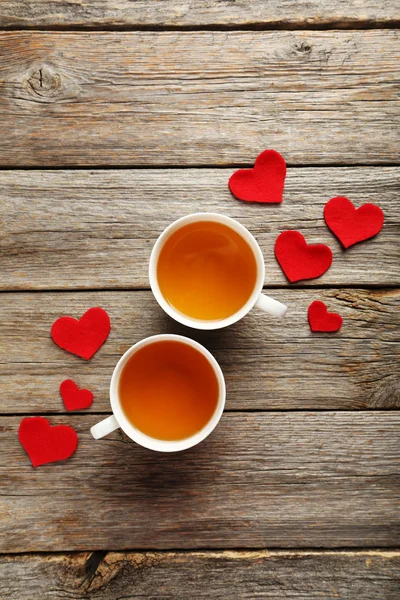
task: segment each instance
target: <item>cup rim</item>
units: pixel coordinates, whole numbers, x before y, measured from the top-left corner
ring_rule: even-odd
[[[226,392],[225,380],[220,366],[214,356],[203,346],[197,342],[184,336],[173,334],[161,334],[148,337],[141,340],[132,346],[124,353],[115,366],[111,379],[110,386],[110,400],[111,406],[114,416],[120,427],[131,439],[140,445],[148,449],[161,452],[174,452],[188,449],[196,445],[205,439],[215,428],[220,420],[225,406]],[[217,406],[211,418],[202,429],[190,437],[174,441],[160,440],[147,435],[142,432],[133,426],[126,417],[121,405],[118,394],[118,389],[119,379],[123,368],[130,357],[143,347],[159,341],[178,341],[186,344],[194,348],[203,354],[211,365],[217,378],[219,387],[219,394]]]
[[[181,217],[165,228],[156,241],[151,252],[149,264],[149,281],[154,296],[161,308],[171,317],[182,324],[196,329],[209,330],[224,328],[242,319],[255,305],[262,291],[265,277],[265,269],[264,258],[257,240],[240,222],[223,214],[210,212],[198,212]],[[257,267],[257,279],[252,294],[244,305],[232,315],[224,319],[212,320],[201,320],[190,317],[175,309],[164,297],[159,287],[157,275],[157,263],[162,248],[167,239],[176,231],[185,225],[200,221],[210,221],[222,223],[237,232],[249,245],[253,252]]]

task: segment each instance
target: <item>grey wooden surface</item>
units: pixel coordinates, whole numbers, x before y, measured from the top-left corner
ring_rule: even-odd
[[[212,0],[191,0],[183,2],[179,0],[163,0],[159,2],[152,0],[88,0],[84,1],[52,0],[2,0],[0,7],[0,27],[58,27],[62,26],[105,27],[125,27],[129,26],[144,27],[161,26],[180,27],[191,26],[197,27],[214,25],[222,27],[265,26],[280,28],[300,27],[305,28],[322,26],[341,27],[375,27],[395,24],[399,19],[399,12],[396,8],[396,3],[384,0],[377,3],[372,0],[356,1],[336,0],[332,2],[325,0],[245,0],[230,2],[223,2]]]
[[[83,32],[28,32],[12,31],[0,33],[0,74],[2,149],[2,166],[147,165],[222,165],[252,163],[259,152],[266,148],[277,148],[290,164],[390,164],[398,161],[399,98],[398,93],[400,39],[397,30],[370,30],[366,31],[321,31]]]
[[[275,600],[281,598],[292,600],[326,600],[339,598],[343,600],[394,600],[398,598],[400,571],[400,552],[371,550],[326,552],[312,551],[250,551],[138,553],[102,552],[72,554],[0,556],[0,596],[12,600],[32,600],[33,596],[79,599],[85,596],[95,600],[113,600],[147,598],[170,600],[188,600],[196,589],[196,598],[206,600],[226,600],[227,589],[233,591],[235,600]]]
[[[0,7],[0,347],[0,599],[27,600],[34,598],[121,600],[213,598],[315,600],[396,600],[400,597],[399,442],[399,217],[399,10],[395,2],[303,0],[214,2],[127,0],[3,0]],[[290,305],[286,320],[277,322],[255,311],[230,329],[207,334],[182,328],[163,315],[149,292],[145,265],[157,234],[173,219],[196,210],[214,210],[238,218],[256,235],[266,258],[266,290]],[[204,342],[221,362],[228,385],[227,409],[219,427],[206,442],[182,455],[167,456],[145,452],[117,432],[99,443],[90,438],[89,427],[109,413],[107,389],[114,363],[127,347],[143,336],[166,331],[182,333]],[[259,151],[275,147],[290,163],[282,206],[247,205],[232,198],[226,184],[231,173],[239,167],[251,166]],[[71,423],[79,433],[79,448],[69,461],[33,469],[15,434],[23,415],[46,414],[52,423]],[[386,212],[384,230],[374,239],[343,252],[322,221],[323,205],[334,195],[346,195],[356,204],[375,202]],[[62,313],[77,316],[96,304],[109,310],[113,326],[109,340],[89,363],[62,352],[49,340],[50,325]],[[289,286],[273,257],[273,243],[281,230],[299,228],[309,241],[327,243],[334,252],[333,266],[321,279]],[[305,310],[313,299],[321,299],[345,318],[338,334],[310,334]],[[95,402],[87,412],[65,414],[57,388],[66,376],[95,391]]]
[[[398,507],[400,456],[398,450],[399,415],[398,411],[352,412],[297,412],[225,413],[215,432],[203,443],[183,453],[152,453],[134,444],[119,431],[98,442],[94,441],[88,429],[101,418],[97,415],[85,415],[49,417],[50,422],[71,424],[78,432],[79,442],[76,454],[62,464],[54,464],[34,469],[16,438],[20,417],[3,417],[0,435],[0,459],[2,531],[0,546],[2,552],[89,550],[206,548],[398,547],[400,540]]]
[[[0,362],[1,410],[2,414],[66,413],[59,393],[60,382],[71,377],[81,387],[88,387],[96,396],[89,412],[110,412],[109,383],[113,369],[120,356],[134,343],[147,336],[167,332],[189,335],[205,345],[216,357],[224,371],[227,387],[226,410],[344,409],[349,410],[400,408],[400,346],[398,342],[400,319],[400,293],[394,289],[367,290],[331,288],[327,290],[271,289],[267,292],[290,307],[284,320],[274,319],[255,309],[241,322],[227,329],[210,332],[190,330],[174,322],[161,311],[150,291],[27,293],[9,293],[2,296],[0,306]],[[112,328],[108,341],[91,361],[87,362],[58,348],[49,337],[50,327],[57,317],[66,313],[79,318],[91,306],[102,306],[110,313]],[[341,314],[345,322],[337,334],[315,334],[310,331],[307,321],[307,307],[316,299],[325,301],[330,310]]]
[[[400,167],[314,168],[288,168],[282,205],[267,205],[237,201],[228,190],[228,179],[235,169],[131,169],[125,170],[0,171],[0,215],[3,238],[0,247],[0,289],[127,288],[148,288],[148,260],[152,246],[160,233],[172,221],[186,214],[198,211],[221,212],[239,220],[256,236],[266,257],[266,286],[287,285],[287,280],[274,258],[274,244],[279,233],[286,229],[299,229],[310,243],[323,242],[331,248],[334,254],[333,266],[320,278],[301,283],[310,286],[351,284],[361,286],[400,285],[399,209]],[[376,202],[385,212],[384,230],[375,238],[344,251],[338,241],[326,226],[323,217],[323,207],[335,195],[347,195],[357,207],[367,202]]]

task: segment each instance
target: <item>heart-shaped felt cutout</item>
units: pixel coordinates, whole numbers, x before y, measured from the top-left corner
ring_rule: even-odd
[[[252,169],[244,169],[236,171],[229,179],[229,187],[233,195],[241,200],[252,202],[269,203],[281,203],[286,173],[286,163],[282,156],[277,152],[273,150],[265,150],[258,156]]]
[[[326,224],[340,241],[346,249],[357,243],[373,237],[382,229],[384,221],[384,213],[378,206],[368,203],[356,209],[350,200],[345,197],[338,196],[328,201],[324,209],[324,216]]]
[[[34,467],[49,463],[67,459],[73,454],[77,447],[78,439],[76,432],[71,426],[63,425],[51,426],[48,420],[40,416],[25,418],[21,421],[18,432],[18,437],[21,444],[27,453]]]
[[[84,409],[90,407],[93,401],[93,394],[90,390],[86,389],[79,389],[73,380],[69,379],[63,381],[60,386],[60,393],[62,397],[66,410],[71,411]]]
[[[336,313],[329,313],[325,304],[321,301],[313,301],[308,309],[308,318],[311,330],[314,332],[335,332],[339,330],[342,324],[342,317]]]
[[[308,245],[305,239],[301,233],[297,231],[285,231],[279,235],[275,243],[275,255],[282,269],[291,283],[301,280],[316,278],[326,272],[331,265],[332,261],[332,253],[329,247],[323,244],[318,244]]]
[[[56,320],[51,329],[51,335],[55,343],[64,350],[88,360],[92,357],[107,339],[110,329],[110,320],[106,311],[99,307],[91,308],[78,320],[68,316],[64,316]]]

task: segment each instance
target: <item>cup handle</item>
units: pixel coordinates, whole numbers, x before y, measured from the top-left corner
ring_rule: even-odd
[[[110,416],[91,427],[90,431],[92,435],[95,439],[99,439],[109,434],[115,430],[119,428],[119,425],[113,414]]]
[[[287,306],[272,298],[264,294],[260,294],[256,302],[255,306],[264,311],[276,317],[284,317],[287,311]]]

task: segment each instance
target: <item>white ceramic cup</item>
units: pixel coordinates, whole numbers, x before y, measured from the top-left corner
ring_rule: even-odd
[[[177,321],[189,327],[205,330],[219,329],[231,325],[242,318],[255,306],[276,317],[283,317],[288,309],[285,305],[270,297],[261,293],[264,285],[265,273],[264,259],[260,248],[255,238],[244,226],[237,221],[227,216],[215,213],[195,213],[176,220],[165,229],[156,241],[151,253],[149,267],[149,278],[152,291],[161,308],[170,316]],[[237,232],[248,244],[252,250],[257,264],[257,277],[253,292],[241,309],[225,319],[211,320],[202,320],[190,317],[175,309],[164,297],[159,286],[157,276],[157,264],[159,256],[164,244],[171,235],[183,226],[200,221],[211,221],[223,224]]]
[[[226,393],[224,377],[219,364],[210,352],[200,344],[193,340],[183,336],[170,334],[162,334],[145,338],[134,345],[119,359],[112,376],[110,386],[110,401],[113,414],[91,427],[90,431],[95,439],[99,439],[120,428],[135,442],[148,449],[163,452],[172,452],[184,450],[196,445],[207,437],[214,429],[218,423],[224,410]],[[218,381],[219,389],[219,394],[217,406],[210,420],[199,432],[185,439],[174,441],[166,441],[150,437],[134,427],[125,415],[120,402],[118,391],[120,376],[125,365],[133,354],[145,346],[159,341],[176,341],[184,343],[199,351],[207,360],[213,369]]]

